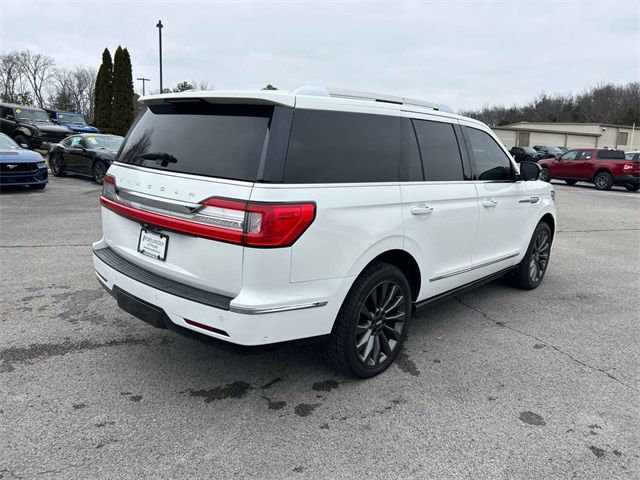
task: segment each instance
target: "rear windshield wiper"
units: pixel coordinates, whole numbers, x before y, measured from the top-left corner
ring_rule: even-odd
[[[154,160],[162,167],[166,167],[170,163],[176,163],[179,161],[175,157],[170,154],[162,152],[151,152],[143,154],[138,157],[145,160]]]

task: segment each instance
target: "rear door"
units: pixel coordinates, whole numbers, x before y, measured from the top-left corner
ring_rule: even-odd
[[[499,145],[493,136],[487,131],[468,125],[463,128],[466,142],[474,173],[474,183],[478,194],[479,216],[477,235],[474,243],[473,260],[474,277],[480,278],[508,267],[515,263],[518,256],[528,244],[527,234],[529,234],[531,209],[531,198],[527,192],[524,181],[516,181],[514,167],[508,155]]]
[[[592,171],[594,163],[594,151],[589,149],[581,150],[576,157],[576,159],[568,163],[570,170],[569,174],[575,179],[587,180],[593,177]]]
[[[105,243],[118,254],[130,261],[159,275],[206,290],[231,296],[239,292],[241,285],[244,248],[232,238],[243,230],[244,214],[225,206],[229,200],[249,201],[254,182],[259,178],[261,161],[268,144],[268,133],[275,106],[214,104],[200,100],[178,102],[148,106],[137,119],[109,173],[115,178],[116,202],[103,201],[103,230]],[[164,259],[145,249],[147,231],[164,249]],[[216,228],[227,235],[228,239],[214,239],[204,233]],[[151,220],[142,222],[140,212]]]
[[[471,172],[465,172],[466,151],[460,149],[461,133],[458,125],[444,122],[441,117],[424,115],[420,119],[406,120],[405,131],[407,141],[411,142],[407,148],[405,163],[410,164],[413,157],[421,159],[422,171],[417,172],[422,178],[417,179],[412,175],[414,181],[401,183],[402,205],[406,242],[405,249],[412,253],[418,262],[423,280],[419,300],[443,293],[467,282],[472,264],[472,257],[478,223],[477,193],[473,183],[465,178]]]

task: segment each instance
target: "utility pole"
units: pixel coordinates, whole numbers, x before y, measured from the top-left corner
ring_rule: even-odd
[[[140,79],[140,77],[136,79],[142,81],[142,86],[143,96],[145,96],[145,83],[148,81],[150,81],[150,79],[142,77]]]
[[[159,32],[159,62],[160,84],[160,93],[164,92],[163,91],[163,86],[162,65],[162,30],[163,26],[161,20],[159,20],[156,26],[158,28]]]

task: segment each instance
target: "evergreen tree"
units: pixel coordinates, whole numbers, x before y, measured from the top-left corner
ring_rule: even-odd
[[[94,124],[104,132],[110,132],[110,127],[113,93],[112,89],[113,69],[112,59],[109,51],[106,47],[102,55],[102,63],[98,71],[96,79],[94,99]]]
[[[131,60],[127,48],[123,49],[119,46],[114,55],[113,84],[113,104],[111,118],[111,132],[118,135],[125,135],[133,121],[134,107],[133,101],[134,95]]]

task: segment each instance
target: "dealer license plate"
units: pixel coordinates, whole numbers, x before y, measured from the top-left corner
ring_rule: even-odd
[[[138,246],[138,251],[143,254],[157,259],[163,261],[166,259],[167,249],[169,237],[165,235],[148,230],[141,229]]]

